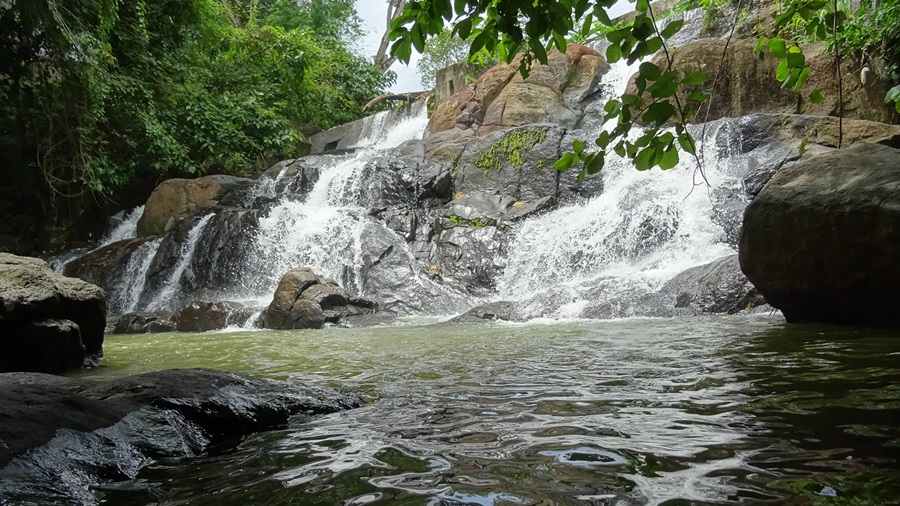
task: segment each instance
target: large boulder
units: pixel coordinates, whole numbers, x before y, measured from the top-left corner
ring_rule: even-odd
[[[83,504],[96,502],[93,487],[114,481],[134,480],[142,468],[154,462],[190,459],[215,451],[220,452],[234,446],[252,433],[286,426],[292,416],[309,417],[357,407],[362,403],[357,395],[291,381],[270,380],[205,369],[185,369],[153,372],[99,382],[31,373],[0,374],[0,504]],[[48,480],[46,476],[66,476],[66,479]],[[137,502],[153,501],[148,497]]]
[[[170,313],[129,313],[118,318],[114,325],[112,332],[114,334],[136,334],[159,333],[173,332],[177,329]]]
[[[638,313],[649,316],[670,316],[678,314],[733,314],[764,305],[766,301],[740,270],[738,255],[734,254],[720,259],[713,262],[685,270],[670,280],[642,306]]]
[[[237,190],[245,190],[254,184],[254,180],[224,175],[214,175],[193,179],[171,179],[164,181],[155,189],[146,203],[144,211],[137,225],[138,237],[160,235],[168,229],[173,222],[188,216],[194,212],[214,206]]]
[[[78,279],[64,277],[53,272],[47,263],[38,259],[0,253],[0,339],[2,350],[0,354],[0,372],[22,370],[45,372],[58,372],[84,360],[87,365],[95,364],[101,355],[106,319],[106,296],[101,288]],[[72,345],[77,333],[84,348]]]
[[[900,302],[900,150],[882,145],[858,145],[802,160],[778,172],[746,210],[740,242],[740,264],[743,271],[771,305],[782,310],[788,322],[821,322],[841,324],[900,325],[900,313],[896,310]]]
[[[310,269],[305,267],[292,269],[283,275],[276,290],[273,300],[264,313],[264,326],[270,329],[314,329],[323,327],[326,322],[335,323],[346,317],[371,313],[375,311],[376,304],[369,300],[354,296],[331,279],[321,278]]]
[[[457,153],[468,138],[487,135],[498,130],[538,123],[553,123],[566,127],[574,127],[579,120],[585,98],[595,90],[602,72],[607,68],[605,60],[594,50],[578,44],[570,44],[564,52],[550,51],[546,65],[534,64],[527,78],[523,78],[519,72],[521,57],[517,57],[509,64],[501,63],[484,73],[475,83],[462,89],[438,105],[431,117],[426,135],[426,152],[432,156],[445,156]]]
[[[768,54],[761,61],[754,49],[758,41],[754,38],[733,41],[726,46],[726,40],[713,38],[694,41],[678,48],[674,55],[673,66],[683,72],[702,71],[709,73],[709,83],[717,83],[711,101],[701,106],[692,121],[699,122],[727,117],[736,117],[757,113],[781,113],[823,115],[837,115],[840,108],[840,93],[834,70],[834,60],[823,43],[802,46],[811,70],[804,94],[783,89],[775,77],[778,59]],[[884,79],[861,85],[858,78],[860,63],[846,57],[841,65],[844,77],[843,110],[845,119],[859,119],[891,123],[895,112],[883,101],[889,85]],[[825,100],[817,105],[809,100],[808,90],[821,89]],[[665,68],[665,55],[660,54],[652,62]],[[625,93],[636,94],[635,75]]]
[[[241,303],[229,302],[200,302],[191,302],[178,311],[172,318],[176,326],[176,330],[180,332],[204,332],[223,329],[228,327],[231,314],[244,307]]]

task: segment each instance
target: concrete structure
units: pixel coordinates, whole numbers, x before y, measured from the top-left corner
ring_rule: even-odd
[[[465,61],[441,69],[436,72],[435,98],[438,103],[448,98],[467,85],[466,79],[473,66],[470,63]]]

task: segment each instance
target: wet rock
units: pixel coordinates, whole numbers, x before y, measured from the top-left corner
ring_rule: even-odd
[[[16,327],[11,331],[12,335],[6,337],[7,342],[0,358],[0,371],[60,372],[81,367],[85,359],[85,350],[78,325],[68,320],[43,320],[28,322]]]
[[[78,279],[61,276],[53,272],[47,263],[38,259],[0,253],[0,335],[3,351],[0,355],[0,371],[16,371],[28,363],[28,369],[44,372],[60,372],[59,365],[73,363],[78,348],[70,343],[76,333],[84,346],[81,355],[86,365],[94,365],[102,354],[103,335],[106,324],[106,296],[101,288]],[[43,365],[35,357],[56,357],[67,353],[67,360],[53,360]],[[43,350],[42,346],[52,344],[56,350]],[[43,324],[46,320],[56,321],[61,323]],[[72,329],[71,325],[77,326],[77,332]]]
[[[112,332],[115,334],[136,334],[159,333],[174,332],[176,329],[176,324],[172,319],[172,314],[163,312],[161,313],[129,313],[124,315],[118,319]]]
[[[204,332],[223,329],[229,325],[230,314],[243,307],[243,305],[235,302],[194,302],[184,307],[175,314],[172,319],[178,332]]]
[[[311,329],[321,328],[326,322],[335,323],[348,316],[356,316],[374,312],[377,306],[374,302],[359,297],[355,297],[332,280],[321,278],[308,268],[297,268],[289,271],[282,276],[272,302],[265,311],[264,324],[267,329]]]
[[[567,130],[552,124],[537,124],[501,131],[476,139],[468,144],[453,165],[453,186],[455,191],[467,194],[479,192],[495,194],[518,201],[531,201],[546,197],[558,197],[559,173],[551,167],[560,157],[560,145]]]
[[[710,263],[689,269],[679,274],[665,284],[658,293],[651,297],[651,301],[644,304],[641,313],[647,316],[671,316],[676,313],[685,314],[684,310],[690,310],[690,314],[733,314],[766,304],[764,299],[741,271],[736,253]]]
[[[451,323],[476,324],[498,321],[527,321],[528,317],[519,310],[520,303],[505,301],[500,301],[480,305],[449,321]]]
[[[193,179],[170,179],[162,182],[153,192],[145,205],[144,212],[137,224],[138,237],[145,237],[162,234],[176,221],[186,217],[198,210],[209,208],[227,198],[229,193],[248,189],[255,183],[251,179],[222,175],[214,175]]]
[[[133,479],[141,468],[154,461],[191,458],[215,449],[226,449],[240,442],[243,436],[285,425],[292,416],[309,417],[357,407],[361,403],[357,395],[338,392],[329,388],[302,385],[295,382],[268,380],[204,369],[187,369],[155,372],[100,382],[27,373],[0,374],[0,501],[13,498],[16,502],[40,504],[59,503],[83,503],[84,498],[93,496],[92,487],[110,480]],[[45,476],[58,476],[67,475],[66,480],[47,480]]]
[[[900,150],[884,146],[859,144],[851,147],[803,160],[778,172],[746,210],[740,244],[740,263],[743,271],[771,305],[781,310],[788,322],[813,322],[900,326],[900,313],[896,310],[900,301],[900,202]]]
[[[142,238],[138,239],[128,239],[116,242],[89,252],[82,256],[67,263],[64,270],[66,276],[78,278],[101,287],[109,294],[113,294],[122,281],[124,270],[134,254],[152,238]]]

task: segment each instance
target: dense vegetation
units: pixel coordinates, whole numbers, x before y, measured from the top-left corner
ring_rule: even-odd
[[[362,29],[351,0],[153,0],[14,0],[0,3],[0,121],[0,169],[5,183],[35,194],[45,208],[52,207],[50,195],[70,197],[108,195],[137,181],[208,172],[248,174],[274,159],[302,154],[302,132],[312,127],[325,128],[363,116],[362,105],[388,87],[394,77],[352,51]]]

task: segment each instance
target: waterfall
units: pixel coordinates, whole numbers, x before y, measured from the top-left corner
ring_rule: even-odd
[[[140,206],[133,209],[117,213],[110,218],[110,223],[108,229],[101,238],[97,246],[91,249],[85,248],[74,249],[49,258],[48,262],[53,270],[58,273],[62,274],[67,264],[91,252],[113,243],[127,239],[135,238],[137,230],[137,223],[143,213],[144,206]]]
[[[177,296],[184,276],[193,259],[197,244],[204,230],[214,215],[208,213],[198,220],[189,231],[186,239],[182,245],[178,257],[178,261],[159,291],[147,306],[148,311],[157,311],[169,309],[178,309],[171,306],[172,300],[178,300]]]
[[[282,274],[292,268],[306,266],[323,276],[334,279],[347,288],[362,295],[373,295],[373,289],[382,300],[389,290],[393,296],[409,292],[409,299],[420,298],[425,306],[434,307],[441,306],[436,300],[444,297],[456,300],[446,312],[458,311],[466,306],[461,297],[419,275],[420,270],[404,239],[369,215],[370,188],[365,187],[363,172],[372,160],[410,140],[421,139],[428,121],[425,103],[412,104],[408,113],[384,112],[366,119],[352,155],[336,156],[318,168],[318,179],[308,194],[299,198],[288,190],[277,197],[277,203],[259,220],[257,232],[243,268],[246,280],[238,293],[229,294],[230,299],[257,305],[267,305]],[[383,260],[376,255],[391,255],[403,277],[403,286],[374,286],[367,269]],[[272,178],[262,183],[268,189],[277,187]],[[275,177],[278,182],[286,176],[282,168]]]
[[[144,206],[140,206],[128,211],[122,211],[118,213],[111,218],[111,227],[104,235],[101,240],[98,248],[116,242],[127,239],[135,238],[137,234],[137,223],[142,215],[144,210]]]
[[[682,152],[680,164],[671,170],[637,171],[630,162],[610,152],[602,173],[603,193],[585,201],[566,206],[527,220],[515,228],[507,266],[498,282],[498,300],[530,301],[541,306],[541,314],[547,315],[547,299],[557,299],[553,317],[578,317],[586,305],[601,300],[618,307],[617,316],[628,316],[639,296],[658,290],[665,282],[686,269],[712,261],[735,252],[727,243],[723,229],[714,221],[715,204],[693,157]],[[745,162],[733,156],[739,152],[740,137],[733,121],[719,121],[703,127],[690,127],[691,132],[699,142],[705,177],[715,190],[743,188],[734,166]],[[640,61],[631,66],[621,63],[613,64],[603,83],[612,83],[607,92],[612,96],[620,96]],[[642,132],[636,131],[631,134],[636,138]]]
[[[139,301],[146,285],[148,272],[162,240],[158,238],[142,244],[129,258],[121,277],[121,282],[109,296],[108,305],[109,313],[113,315],[121,315],[137,310]]]

